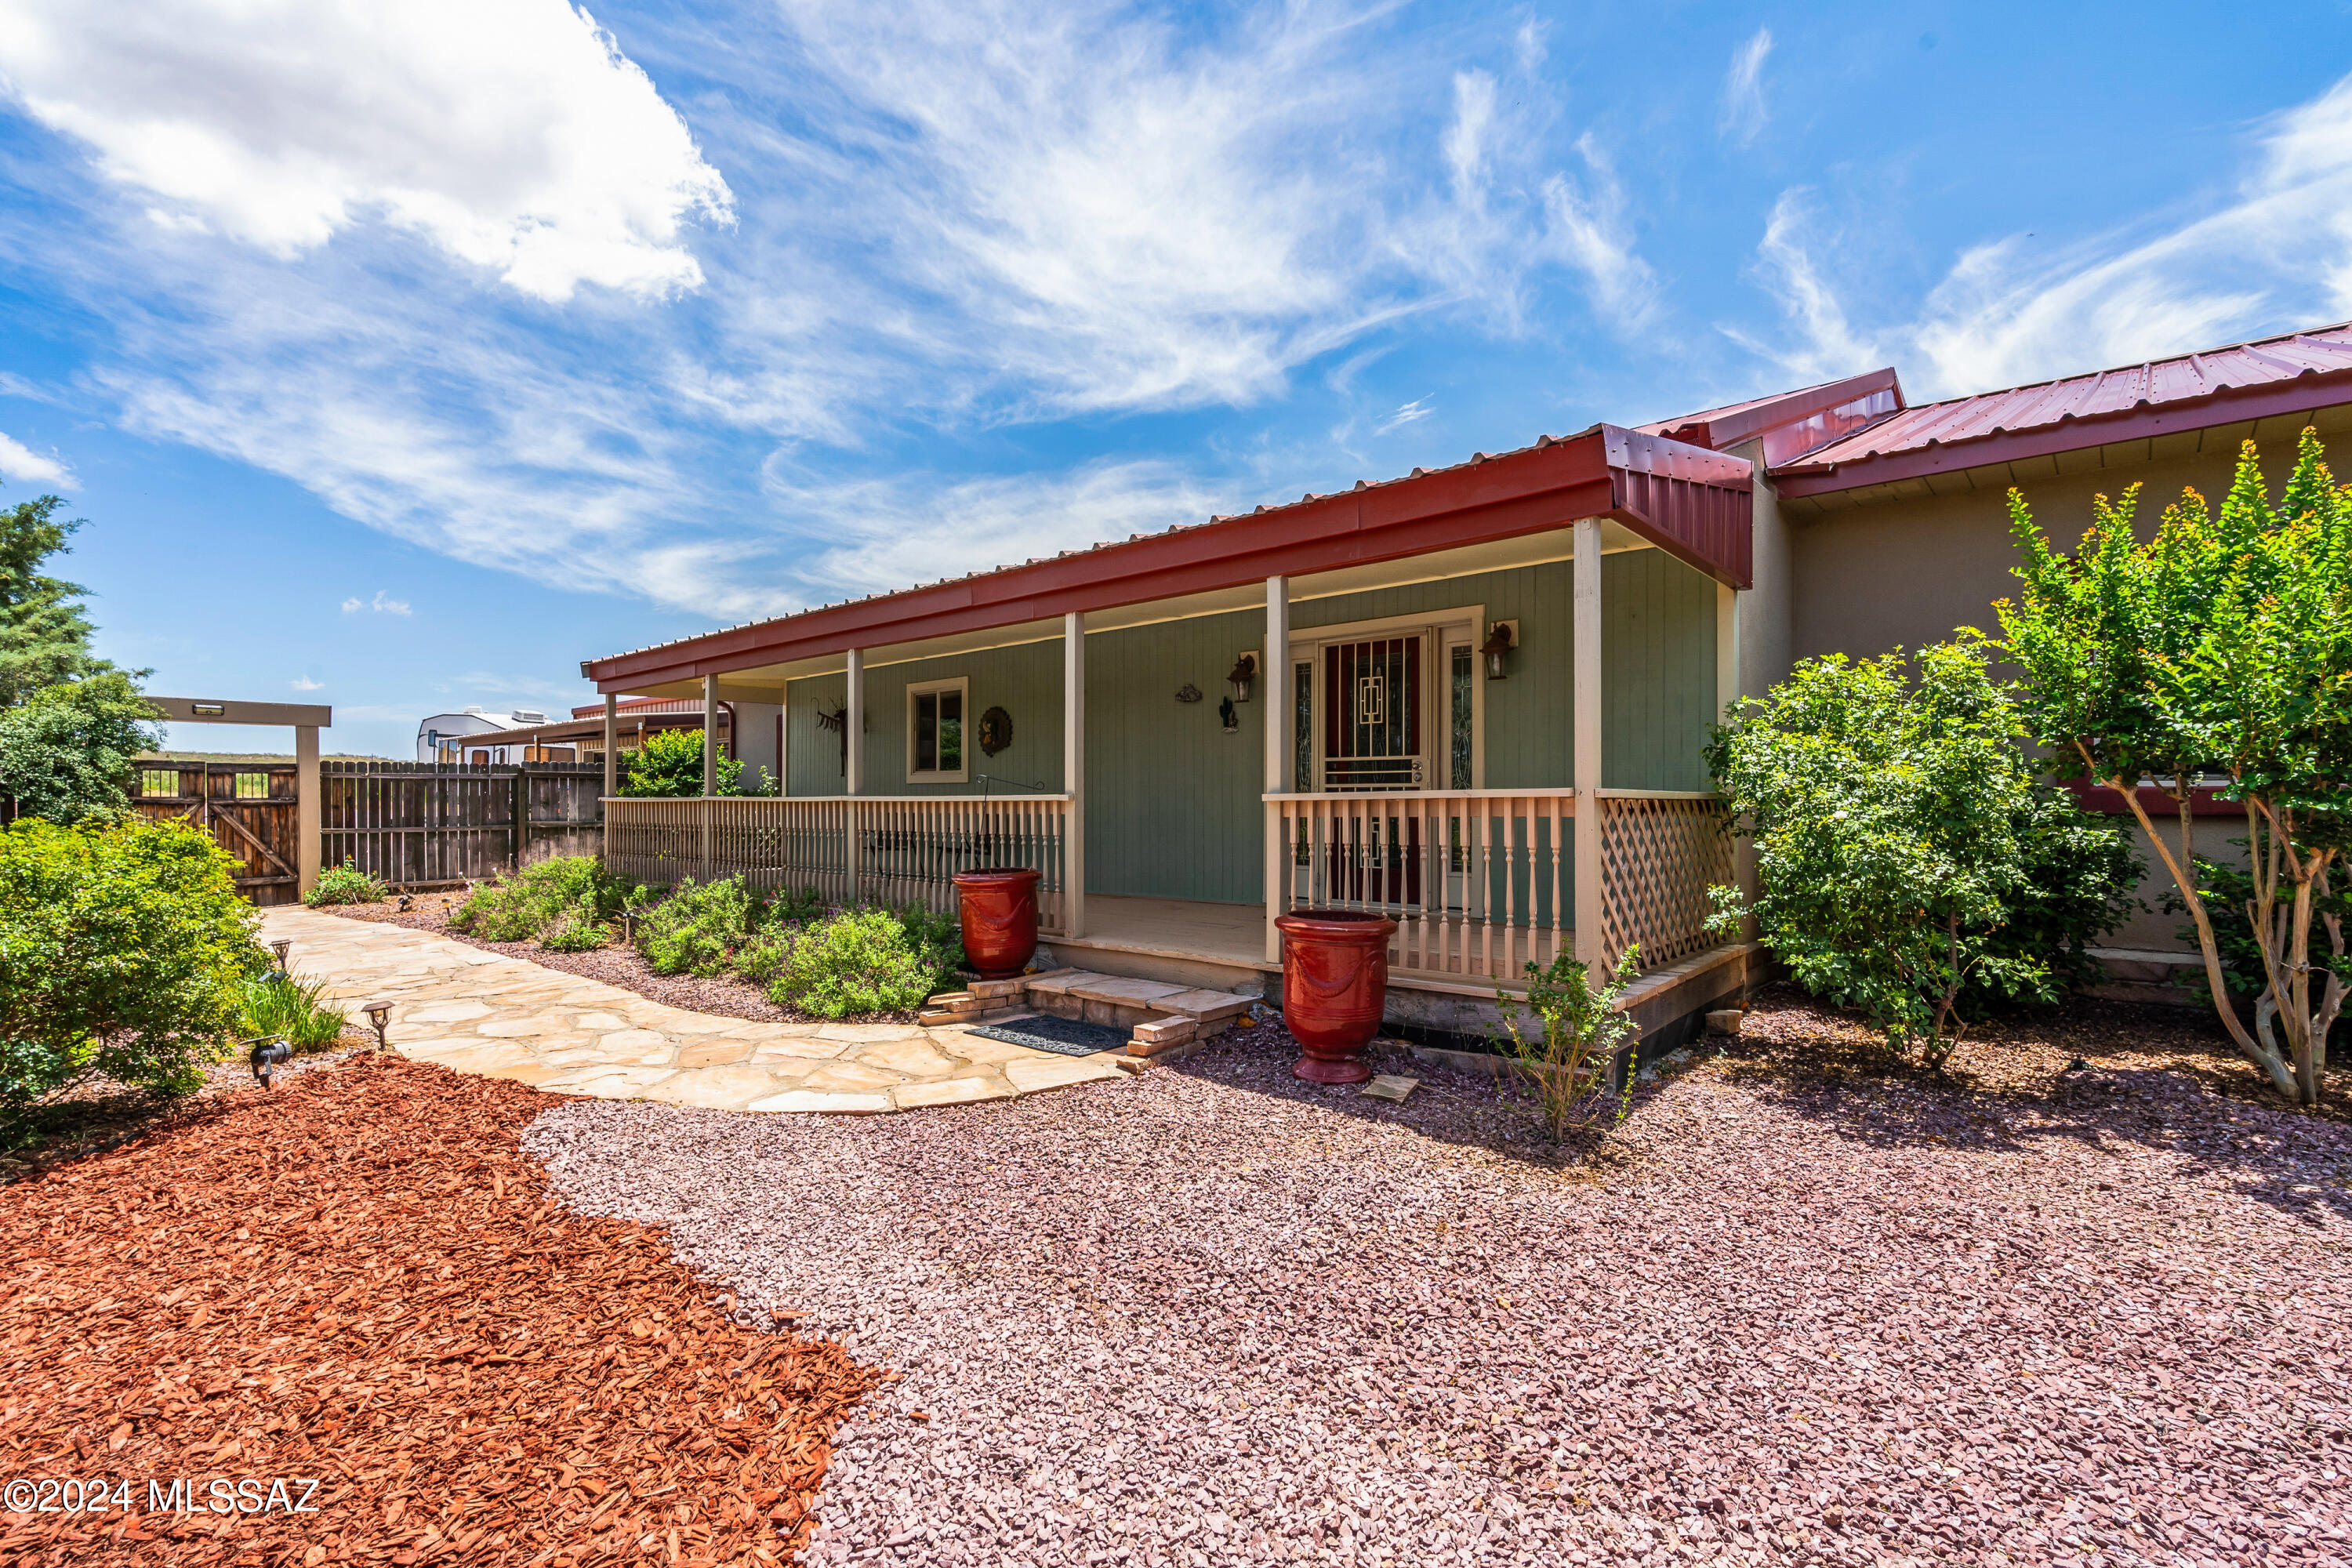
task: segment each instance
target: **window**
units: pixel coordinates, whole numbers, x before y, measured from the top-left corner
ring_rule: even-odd
[[[265,773],[253,773],[238,772],[234,776],[234,799],[267,799],[270,795],[268,775]]]
[[[910,684],[908,689],[908,783],[962,783],[968,780],[964,745],[965,719],[969,703],[969,678]]]
[[[177,797],[179,791],[179,774],[177,769],[142,769],[140,773],[141,795],[151,797]]]

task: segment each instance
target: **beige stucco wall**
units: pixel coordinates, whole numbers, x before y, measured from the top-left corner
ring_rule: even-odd
[[[2012,592],[2016,552],[2009,538],[2005,495],[2011,484],[2022,490],[2038,521],[2067,549],[2079,542],[2099,492],[2117,497],[2134,482],[2144,486],[2137,515],[2145,535],[2184,487],[2195,487],[2217,503],[2231,480],[2240,442],[2251,434],[2259,441],[2273,495],[2293,465],[2296,431],[2311,422],[2346,451],[2338,468],[2352,470],[2352,405],[2314,416],[2223,427],[1947,475],[1870,492],[1781,499],[1776,507],[1789,549],[1790,647],[1797,659],[1832,651],[1866,657],[1947,638],[1960,625],[2000,635],[1992,603]]]

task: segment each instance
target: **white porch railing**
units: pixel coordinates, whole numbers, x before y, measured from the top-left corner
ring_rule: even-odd
[[[1565,788],[1267,795],[1267,832],[1276,837],[1287,878],[1275,894],[1280,906],[1363,909],[1398,921],[1390,960],[1398,969],[1485,982],[1518,981],[1529,962],[1544,967],[1573,946],[1576,792]],[[1643,971],[1673,963],[1709,947],[1707,886],[1732,879],[1731,848],[1719,801],[1708,795],[1604,789],[1600,800],[1602,963],[1638,942]]]
[[[1528,962],[1546,965],[1570,945],[1573,891],[1567,846],[1572,842],[1573,791],[1427,791],[1268,795],[1268,833],[1277,835],[1288,878],[1276,900],[1288,906],[1369,910],[1399,921],[1390,960],[1399,969],[1476,979],[1517,979]]]
[[[965,797],[724,797],[714,799],[606,798],[606,864],[619,876],[657,885],[742,873],[754,887],[796,890],[813,885],[829,903],[919,904],[946,914],[956,910],[953,873],[980,866],[1025,866],[1040,870],[1040,929],[1056,934],[1065,931],[1065,869],[1068,843],[1069,799],[1064,795],[980,799]]]

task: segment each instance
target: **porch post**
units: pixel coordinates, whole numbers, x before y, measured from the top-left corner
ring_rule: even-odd
[[[703,681],[703,761],[702,800],[700,807],[700,854],[703,881],[708,882],[712,877],[713,806],[711,803],[716,790],[718,679],[715,675],[706,675]]]
[[[1602,658],[1601,522],[1598,519],[1582,519],[1573,524],[1572,611],[1572,763],[1575,795],[1574,840],[1574,951],[1597,980],[1603,963],[1603,881],[1601,819]]]
[[[1739,647],[1740,623],[1747,606],[1740,603],[1741,595],[1728,585],[1717,584],[1716,722],[1722,722],[1728,706],[1742,696]],[[1761,890],[1753,841],[1735,838],[1732,844],[1733,879],[1751,905]],[[1752,914],[1742,921],[1742,935],[1748,940],[1754,940],[1757,927]],[[1727,818],[1723,826],[1727,833],[1732,826]]]
[[[296,860],[298,894],[307,894],[319,881],[321,856],[321,810],[319,731],[315,725],[296,726]]]
[[[1065,935],[1073,939],[1084,934],[1086,879],[1085,849],[1085,747],[1086,676],[1085,613],[1074,611],[1065,615],[1064,731],[1063,784],[1069,804],[1064,829],[1063,862]]]
[[[852,905],[859,901],[862,867],[862,837],[856,798],[864,788],[863,720],[865,706],[865,672],[862,648],[852,648],[846,651],[846,689],[843,717],[845,753],[845,795],[852,798],[844,806],[846,868]]]
[[[1272,576],[1266,582],[1266,635],[1259,681],[1265,724],[1264,786],[1266,795],[1287,793],[1293,784],[1303,790],[1305,783],[1286,778],[1290,749],[1286,721],[1289,716],[1289,612],[1286,577]],[[1289,869],[1282,841],[1280,807],[1270,802],[1264,804],[1264,894],[1266,905],[1265,959],[1270,963],[1281,961],[1280,934],[1275,922],[1286,910]]]
[[[614,796],[617,789],[617,753],[618,746],[617,696],[608,692],[604,697],[603,727],[604,758],[602,793],[604,797]]]

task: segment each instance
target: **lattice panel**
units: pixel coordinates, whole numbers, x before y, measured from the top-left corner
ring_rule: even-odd
[[[1610,963],[1630,944],[1640,944],[1640,967],[1645,972],[1671,964],[1716,944],[1704,925],[1711,911],[1708,886],[1732,881],[1732,844],[1720,801],[1704,798],[1604,797],[1601,802],[1603,958]]]

